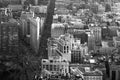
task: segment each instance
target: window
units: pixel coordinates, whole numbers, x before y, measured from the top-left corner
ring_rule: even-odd
[[[46,69],[49,70],[48,64],[47,66],[46,64]]]
[[[66,46],[64,46],[64,50],[66,50]]]
[[[56,70],[59,71],[59,65],[55,66],[57,67]]]
[[[56,65],[54,65],[54,71],[56,71]]]
[[[50,67],[50,71],[54,70],[53,69],[51,64]]]
[[[116,71],[112,71],[112,80],[116,80]]]
[[[69,51],[69,46],[67,46],[67,54]]]
[[[43,69],[45,69],[45,65],[43,65]]]

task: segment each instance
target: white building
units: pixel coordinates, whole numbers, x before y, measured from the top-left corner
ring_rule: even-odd
[[[45,69],[49,71],[54,74],[64,74],[69,73],[69,62],[68,62],[65,60],[56,60],[58,59],[54,60],[56,59],[50,60],[46,59],[42,59],[42,63],[41,61],[42,65],[42,69]]]
[[[102,36],[101,38],[101,27],[91,27],[90,30],[92,30],[95,37],[95,42],[99,42],[97,43],[101,42],[102,38],[101,40]]]
[[[62,57],[61,56],[57,51],[57,47],[56,40],[57,39],[51,38],[49,39],[47,45],[48,43],[48,59],[60,59],[60,61]]]
[[[120,29],[118,29],[117,32],[117,36],[120,37]]]
[[[54,23],[52,24],[51,33],[51,37],[56,38],[57,38],[61,35],[64,35],[65,33],[65,28],[64,24],[60,23]]]
[[[95,38],[94,34],[90,32],[89,34],[88,32],[88,49],[89,51],[94,50],[95,46]]]
[[[30,22],[30,44],[33,50],[37,53],[39,49],[39,45],[40,33],[40,18],[38,17],[34,18],[29,18]]]
[[[75,68],[74,67],[70,67],[71,73],[72,73],[77,76],[82,78],[84,80],[103,80],[103,73],[99,70],[95,70],[93,71],[89,68],[91,67],[80,67],[82,66]]]
[[[30,7],[30,11],[37,13],[45,13],[43,14],[47,13],[47,6],[46,6],[40,5],[42,6],[32,6]]]
[[[44,17],[35,17],[34,12],[22,12],[20,19],[21,23],[21,29],[20,27],[21,31],[20,33],[22,34],[20,34],[25,41],[29,44],[30,44],[33,50],[37,53],[39,48],[39,42],[40,36],[42,32],[44,20]]]
[[[21,31],[23,36],[25,36],[30,35],[29,31],[30,32],[29,28],[30,30],[30,26],[28,22],[29,22],[29,18],[30,18],[34,17],[34,13],[28,12],[22,12],[21,15],[20,19],[22,27],[21,25]]]
[[[113,37],[114,46],[117,47],[119,47],[120,45],[120,37]]]
[[[66,35],[61,35],[57,41],[56,42],[58,46],[57,49],[57,53],[58,51],[60,55],[61,53],[61,56],[65,59],[69,61],[71,61],[71,53],[72,43],[74,39],[72,35],[68,34],[64,34]]]
[[[88,47],[87,43],[83,44],[81,46],[81,56],[84,57],[86,55],[88,55]]]

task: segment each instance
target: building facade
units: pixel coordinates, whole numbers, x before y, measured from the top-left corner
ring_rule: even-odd
[[[61,35],[64,35],[65,33],[65,26],[61,23],[54,23],[52,24],[51,33],[51,37],[56,38],[57,38]]]
[[[65,59],[69,61],[71,61],[71,53],[72,41],[74,40],[73,36],[69,34],[64,34],[66,35],[61,35],[57,41],[56,42],[58,46],[57,48],[57,52]]]
[[[37,53],[39,49],[39,45],[40,35],[40,18],[38,17],[34,18],[29,18],[30,22],[30,44],[33,50]]]
[[[118,65],[111,65],[110,70],[110,80],[120,80],[120,66]]]
[[[89,51],[94,50],[95,44],[95,38],[94,34],[90,32],[89,34],[88,32],[88,49]]]
[[[19,52],[19,42],[18,27],[21,26],[16,23],[18,22],[13,23],[9,22],[4,22],[0,24],[0,53],[4,53],[10,55],[14,54],[18,54]]]
[[[64,74],[69,73],[69,63],[65,60],[51,60],[43,59],[42,62],[42,69],[45,69],[49,71],[54,74]]]
[[[113,37],[114,46],[117,47],[119,47],[120,45],[120,37]]]
[[[81,59],[81,51],[79,50],[71,50],[71,63],[81,63],[82,62]]]

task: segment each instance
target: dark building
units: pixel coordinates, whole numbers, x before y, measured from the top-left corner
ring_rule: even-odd
[[[80,38],[81,39],[81,43],[84,44],[86,42],[88,42],[88,35],[85,33],[81,33],[83,34],[74,34],[75,39],[76,38]]]
[[[71,63],[81,63],[82,62],[81,59],[81,51],[79,50],[72,50],[71,53]]]
[[[9,55],[14,54],[15,54],[19,52],[19,43],[18,30],[18,24],[17,23],[3,22],[5,23],[1,23],[0,26],[0,53],[11,54]]]

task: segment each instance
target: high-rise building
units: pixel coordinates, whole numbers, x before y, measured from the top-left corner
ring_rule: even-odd
[[[39,47],[40,33],[40,18],[38,17],[34,18],[29,18],[30,22],[30,44],[33,50],[37,53],[38,53]]]
[[[33,51],[35,51],[37,53],[39,49],[39,42],[40,36],[42,32],[43,28],[44,18],[42,17],[36,17],[34,14],[34,12],[25,12],[21,14],[21,18],[20,19],[22,27],[21,25],[20,30],[20,38],[22,39],[32,47]]]
[[[92,30],[95,38],[95,43],[101,43],[102,38],[101,35],[101,27],[91,27],[90,30]]]
[[[0,25],[0,53],[4,53],[10,55],[14,54],[18,54],[19,52],[19,41],[18,30],[19,26],[17,22],[13,23],[9,22],[2,22]]]
[[[88,49],[89,51],[94,50],[95,44],[95,37],[93,33],[94,32],[90,32],[89,34],[88,32]]]
[[[30,27],[29,18],[34,16],[33,13],[29,12],[23,12],[21,13],[20,22],[21,22],[20,33],[21,37],[26,37],[24,36],[30,35]]]

